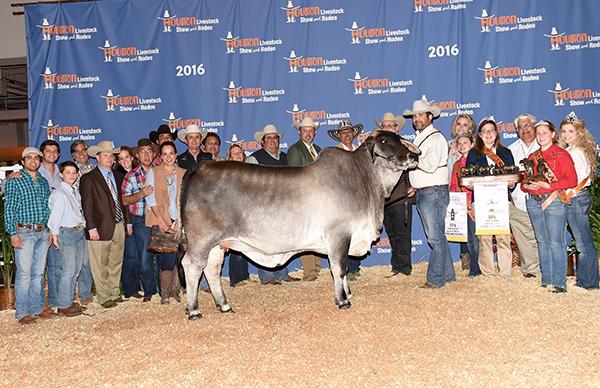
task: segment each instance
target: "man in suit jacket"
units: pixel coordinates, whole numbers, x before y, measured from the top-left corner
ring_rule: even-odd
[[[300,140],[294,144],[288,149],[287,160],[289,166],[304,166],[313,162],[316,158],[321,149],[318,145],[313,144],[317,129],[319,125],[314,123],[313,119],[309,117],[305,117],[301,123],[293,122],[299,133]],[[317,279],[321,269],[321,258],[314,255],[305,255],[301,257],[304,272],[303,281],[313,281]]]
[[[97,145],[89,148],[89,156],[97,158],[98,162],[97,168],[82,176],[80,182],[80,190],[83,210],[86,223],[86,236],[88,240],[88,248],[93,279],[95,284],[98,302],[104,307],[108,308],[116,306],[116,302],[122,301],[119,287],[124,250],[125,230],[124,226],[128,219],[128,213],[124,207],[117,188],[122,187],[123,175],[117,171],[113,171],[114,155],[120,152],[119,148],[115,149],[110,141],[102,141]]]

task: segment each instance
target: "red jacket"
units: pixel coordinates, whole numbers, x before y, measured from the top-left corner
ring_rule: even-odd
[[[577,184],[577,176],[573,161],[569,153],[555,144],[553,144],[545,151],[541,151],[542,157],[547,163],[548,166],[557,178],[557,181],[550,183],[550,189],[541,189],[530,191],[521,186],[522,190],[531,194],[547,194],[562,189],[574,188]],[[528,158],[534,161],[536,175],[537,173],[537,163],[534,152]]]

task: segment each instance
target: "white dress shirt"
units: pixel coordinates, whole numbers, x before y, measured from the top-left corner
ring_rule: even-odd
[[[430,125],[416,134],[413,144],[417,146],[421,151],[417,168],[409,172],[409,178],[411,186],[417,189],[422,188],[439,185],[449,185],[449,176],[447,163],[448,157],[448,143],[443,134],[433,127],[433,125]]]
[[[50,230],[51,234],[58,235],[61,227],[74,227],[80,225],[85,226],[85,218],[84,220],[81,204],[81,198],[78,190],[68,184],[61,181],[61,185],[52,192],[49,198],[49,202],[50,214],[47,225]]]
[[[538,143],[534,140],[529,147],[520,139],[519,139],[514,142],[508,146],[509,150],[511,151],[516,165],[520,166],[520,161],[529,157],[532,153],[536,151],[540,148]],[[526,205],[526,193],[521,190],[521,185],[517,184],[515,188],[511,193],[515,207],[523,211],[527,212]]]

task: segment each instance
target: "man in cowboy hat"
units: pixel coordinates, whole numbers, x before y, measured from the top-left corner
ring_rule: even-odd
[[[133,237],[136,243],[138,261],[131,267],[131,282],[122,281],[125,296],[136,296],[137,288],[140,283],[144,292],[143,301],[148,303],[153,295],[157,293],[157,287],[155,281],[155,277],[158,272],[157,267],[154,263],[154,255],[146,251],[151,231],[151,228],[145,226],[146,197],[153,193],[153,187],[146,184],[146,174],[153,167],[152,163],[159,148],[148,138],[138,139],[137,145],[132,151],[134,155],[139,161],[139,165],[127,173],[124,178],[122,188],[122,196],[123,204],[128,207],[133,229]]]
[[[446,211],[449,201],[449,177],[447,164],[448,154],[448,144],[446,138],[432,124],[433,120],[440,116],[440,109],[425,99],[421,99],[413,102],[412,110],[405,109],[402,116],[412,119],[412,123],[416,133],[414,144],[422,150],[416,169],[409,172],[409,178],[411,186],[408,193],[413,196],[416,190],[416,204],[431,251],[428,267],[426,283],[421,288],[438,288],[443,286],[448,282],[455,281],[455,274],[448,242],[445,235],[445,219]]]
[[[361,124],[354,125],[349,121],[343,120],[338,123],[338,128],[326,131],[330,137],[338,142],[337,147],[350,152],[354,151],[357,147],[357,146],[353,144],[353,140],[363,131],[363,125]],[[347,274],[349,280],[356,280],[360,274],[360,260],[349,258]]]
[[[319,125],[314,122],[311,117],[305,117],[300,123],[296,121],[294,123],[295,128],[297,129],[300,137],[299,141],[295,143],[289,148],[287,157],[289,166],[304,166],[313,162],[316,158],[321,149],[318,145],[313,144],[317,129]],[[320,272],[321,266],[321,258],[314,255],[305,255],[301,257],[304,274],[303,281],[312,281],[316,280]]]
[[[177,157],[177,162],[178,166],[184,168],[186,170],[196,166],[197,164],[201,164],[208,160],[212,160],[212,154],[202,151],[200,148],[202,140],[202,132],[197,124],[189,124],[184,130],[177,132],[177,138],[187,146],[187,150]]]
[[[177,130],[171,132],[171,128],[165,124],[161,124],[157,129],[149,133],[149,137],[152,142],[157,145],[161,145],[164,141],[170,141],[175,142],[177,135]],[[159,157],[158,152],[152,165],[156,166],[159,165],[163,160]]]
[[[403,274],[407,276],[411,275],[412,269],[411,257],[412,241],[411,237],[412,231],[412,205],[414,202],[414,198],[408,196],[408,189],[410,185],[407,173],[404,173],[395,187],[386,202],[384,209],[384,226],[389,239],[391,250],[391,264],[392,268],[390,276],[395,276],[399,274]],[[401,116],[397,116],[392,113],[386,112],[381,120],[374,119],[377,126],[382,130],[398,134],[405,124],[405,119]]]
[[[351,122],[346,120],[343,120],[338,123],[338,128],[336,129],[328,130],[328,134],[330,137],[338,142],[337,147],[343,149],[347,151],[353,151],[358,147],[353,144],[353,140],[363,131],[363,124],[358,124],[353,126]]]
[[[103,307],[107,308],[116,306],[116,302],[122,302],[119,288],[124,250],[125,226],[129,221],[128,213],[123,205],[120,194],[124,176],[117,170],[112,169],[116,154],[120,153],[120,148],[114,148],[112,142],[105,140],[96,145],[89,148],[89,155],[97,159],[98,163],[96,168],[81,177],[80,184],[81,201],[86,225],[86,236],[88,240],[88,249],[93,277],[96,289],[98,301]]]
[[[254,137],[256,142],[261,144],[261,148],[253,153],[247,158],[246,163],[271,166],[287,166],[287,156],[285,152],[280,151],[280,140],[283,135],[283,131],[279,132],[273,124],[268,124],[260,131],[256,131]],[[258,268],[258,272],[259,278],[261,283],[274,285],[281,284],[281,282],[288,282],[299,281],[300,279],[290,276],[287,266],[275,271]]]
[[[46,226],[50,212],[48,205],[48,201],[50,194],[50,187],[47,180],[38,172],[43,155],[37,148],[28,147],[23,150],[21,161],[23,168],[19,177],[6,180],[4,190],[5,197],[4,212],[4,226],[15,252],[15,261],[17,265],[17,270],[15,278],[15,296],[16,318],[20,324],[33,323],[38,316],[44,318],[51,318],[55,316],[54,310],[43,307],[42,287],[49,242],[49,233]]]

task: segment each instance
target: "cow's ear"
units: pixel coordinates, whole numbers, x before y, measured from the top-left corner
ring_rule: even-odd
[[[368,136],[364,142],[367,148],[368,149],[372,159],[373,162],[375,158],[375,151],[374,153],[375,143],[375,136],[373,135],[369,136]]]

